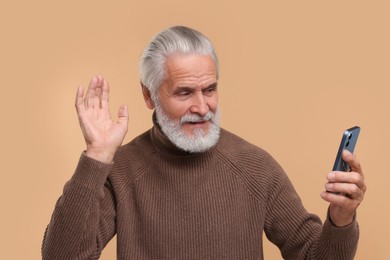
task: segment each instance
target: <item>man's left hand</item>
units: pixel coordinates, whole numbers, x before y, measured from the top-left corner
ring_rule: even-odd
[[[321,193],[321,197],[326,201],[330,203],[330,217],[333,224],[340,227],[345,226],[351,223],[358,207],[363,200],[366,189],[363,172],[360,164],[355,155],[344,149],[342,156],[344,161],[349,164],[351,171],[347,172],[338,171],[330,172],[327,176],[328,181],[325,185],[326,191]]]

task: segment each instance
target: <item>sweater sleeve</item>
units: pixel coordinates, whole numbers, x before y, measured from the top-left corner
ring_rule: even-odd
[[[65,185],[62,195],[57,202],[49,224],[45,232],[42,247],[42,259],[98,259],[103,248],[115,234],[115,208],[114,197],[111,186],[107,178],[112,168],[112,164],[104,164],[88,157],[83,153],[80,158],[78,165],[73,176]]]
[[[280,168],[273,173],[273,182],[270,189],[267,205],[267,213],[265,227],[265,231],[268,239],[278,246],[282,254],[284,259],[353,259],[356,252],[359,234],[358,226],[356,221],[345,227],[337,227],[333,225],[329,219],[329,213],[324,226],[318,216],[308,213],[304,208],[300,199],[287,176]]]

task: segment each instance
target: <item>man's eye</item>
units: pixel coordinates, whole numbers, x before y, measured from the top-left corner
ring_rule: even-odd
[[[207,89],[203,92],[206,94],[214,94],[212,93],[216,92],[216,88],[211,88]]]
[[[183,91],[178,93],[180,96],[188,96],[192,93],[186,91]]]
[[[178,99],[184,99],[182,100],[190,98],[192,94],[192,92],[188,91],[180,91],[176,93],[176,97],[180,98]]]

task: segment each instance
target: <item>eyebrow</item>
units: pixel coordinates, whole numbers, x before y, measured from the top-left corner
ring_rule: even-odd
[[[210,85],[203,89],[204,92],[204,90],[217,89],[218,83],[217,82],[210,84]]]
[[[186,92],[193,92],[195,88],[193,87],[181,86],[179,86],[174,89],[174,93],[183,92],[183,91]]]
[[[190,92],[194,91],[195,88],[193,87],[183,86],[180,86],[176,87],[174,92],[178,92],[185,91]],[[215,82],[204,88],[201,90],[203,91],[211,89],[215,88],[214,89],[218,88],[217,87],[217,82]]]

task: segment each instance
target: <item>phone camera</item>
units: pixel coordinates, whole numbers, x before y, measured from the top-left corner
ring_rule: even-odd
[[[352,133],[350,133],[348,137],[348,140],[351,140],[352,136]]]
[[[347,148],[349,145],[350,141],[347,141],[346,146]]]

